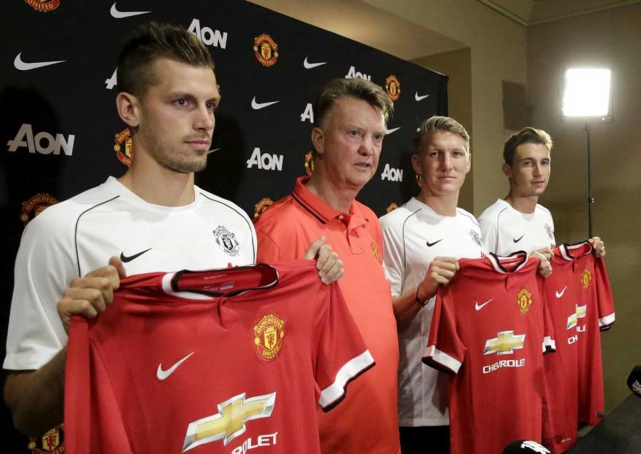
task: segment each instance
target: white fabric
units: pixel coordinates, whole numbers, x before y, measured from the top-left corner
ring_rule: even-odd
[[[483,241],[487,251],[492,252],[500,256],[506,256],[517,251],[524,251],[528,253],[541,248],[555,246],[554,225],[551,213],[544,207],[537,204],[533,213],[525,214],[516,210],[507,202],[499,199],[482,213],[478,220],[481,229]]]
[[[435,257],[478,258],[483,256],[483,247],[478,224],[474,216],[458,207],[456,216],[449,217],[439,215],[422,202],[412,198],[405,204],[380,219],[383,232],[384,254],[384,269],[391,286],[393,296],[398,296],[409,290],[414,290],[424,278],[430,263]],[[405,329],[399,333],[400,362],[399,367],[399,425],[404,426],[426,426],[449,425],[449,418],[447,408],[447,377],[421,362],[427,344],[434,306],[433,297]]]
[[[244,211],[232,203],[196,187],[194,202],[187,206],[172,208],[149,204],[138,197],[112,177],[103,184],[48,208],[28,224],[23,234],[15,266],[15,283],[11,307],[4,369],[15,370],[37,369],[46,363],[67,344],[67,337],[56,309],[57,303],[72,279],[108,264],[109,257],[123,254],[128,257],[147,251],[124,264],[128,275],[160,271],[194,270],[253,264],[256,258],[256,235],[252,223]]]

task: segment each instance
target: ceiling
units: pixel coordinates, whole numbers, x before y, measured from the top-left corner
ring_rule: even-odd
[[[431,30],[417,23],[402,18],[368,4],[367,0],[246,0],[293,18],[365,44],[403,59],[411,61],[427,56],[469,47],[465,44]],[[637,3],[641,3],[640,0],[475,0],[492,9],[524,27],[536,25]]]
[[[478,1],[502,14],[516,22],[524,26],[528,26],[546,23],[571,17],[602,11],[609,9],[633,4],[637,3],[641,3],[641,0],[628,0],[624,1],[620,0],[478,0]]]

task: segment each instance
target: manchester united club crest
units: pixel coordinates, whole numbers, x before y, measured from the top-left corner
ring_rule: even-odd
[[[552,242],[553,244],[554,242],[554,233],[551,226],[550,225],[546,223],[544,226],[544,229],[547,234]]]
[[[313,154],[310,150],[305,156],[305,160],[304,164],[306,173],[309,176],[311,176],[314,170],[314,167]]]
[[[581,274],[581,284],[586,291],[589,287],[592,279],[592,273],[589,269],[585,268]]]
[[[373,254],[378,262],[382,262],[381,257],[381,255],[378,247],[376,243],[372,241],[371,245],[371,249],[373,253]]]
[[[262,34],[255,38],[253,48],[256,57],[261,64],[266,67],[271,67],[276,63],[279,55],[277,43],[267,34]]]
[[[27,449],[31,450],[32,454],[61,454],[65,452],[63,444],[64,440],[64,424],[48,431],[40,437],[30,437],[30,442]]]
[[[400,97],[401,91],[400,83],[395,75],[390,75],[386,80],[385,88],[388,95],[394,102]]]
[[[526,315],[530,311],[532,303],[532,293],[526,288],[522,288],[517,295],[517,302],[519,309],[521,315]]]
[[[255,207],[254,218],[256,218],[259,216],[269,208],[273,203],[272,199],[266,197],[262,199],[259,203],[255,204]]]
[[[470,230],[469,233],[472,239],[478,246],[482,248],[483,246],[480,234],[474,230]]]
[[[60,0],[25,0],[26,3],[36,10],[40,12],[48,12],[52,11],[56,9],[60,6]]]
[[[231,256],[237,256],[239,253],[239,243],[235,237],[234,233],[230,232],[228,229],[223,226],[219,226],[213,232],[216,239],[216,242],[221,249],[226,253]]]
[[[31,219],[37,216],[48,207],[57,203],[59,201],[49,194],[39,193],[22,203],[22,214],[19,216],[25,227]]]
[[[133,142],[130,130],[127,128],[115,135],[115,144],[113,148],[116,153],[118,160],[122,163],[129,167],[130,166],[134,151],[133,146]]]
[[[398,205],[394,202],[393,202],[386,208],[386,212],[389,213],[394,210],[398,208]]]
[[[272,361],[278,357],[282,349],[285,335],[285,320],[274,314],[266,314],[252,327],[253,341],[259,355],[264,359],[268,361]]]

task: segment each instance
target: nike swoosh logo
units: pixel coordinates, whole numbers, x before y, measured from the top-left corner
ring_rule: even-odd
[[[561,292],[557,291],[556,292],[556,298],[561,298],[564,294],[567,288],[567,286],[563,288]]]
[[[392,134],[394,132],[400,129],[400,127],[396,127],[398,128],[388,129],[386,129],[386,135]]]
[[[308,62],[308,61],[307,57],[306,57],[303,64],[306,69],[311,69],[320,66],[324,65],[328,62],[322,62],[312,63]]]
[[[162,381],[166,379],[171,375],[172,375],[177,368],[191,356],[195,353],[192,352],[180,360],[167,370],[163,370],[161,364],[159,364],[156,375],[158,379]]]
[[[121,251],[120,259],[125,263],[132,261],[137,258],[149,251],[151,248],[148,249],[138,253],[131,256],[125,256],[123,251],[122,253]]]
[[[134,16],[146,14],[151,13],[151,11],[138,11],[122,12],[117,10],[116,5],[116,1],[111,7],[110,12],[111,16],[117,19],[120,19]]]
[[[428,240],[426,243],[428,247],[431,247],[438,243],[442,241],[442,239],[436,241],[431,243]]]
[[[272,105],[277,103],[281,101],[278,101],[260,103],[257,102],[255,96],[252,100],[251,105],[254,110],[258,110]]]
[[[478,311],[482,309],[482,308],[494,300],[491,299],[482,304],[480,304],[479,305],[478,300],[475,305],[475,309]]]
[[[517,243],[525,236],[523,235],[517,239],[513,239],[514,244],[515,243]]]
[[[14,64],[15,68],[22,71],[26,71],[40,68],[61,63],[67,60],[43,62],[27,63],[21,60],[21,53],[19,53],[14,60]]]
[[[423,101],[421,100],[425,99],[431,95],[427,94],[429,95],[422,95],[422,96],[417,93],[419,92],[416,92],[415,95],[415,100],[418,101]]]
[[[221,150],[221,148],[218,148],[210,150],[209,149],[208,154],[209,154],[213,153],[219,150]]]

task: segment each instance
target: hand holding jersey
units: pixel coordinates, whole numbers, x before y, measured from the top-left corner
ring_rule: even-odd
[[[319,276],[322,282],[326,284],[330,284],[339,280],[344,274],[343,263],[339,258],[338,254],[332,250],[331,246],[324,243],[326,237],[322,236],[318,239],[311,243],[303,258],[304,259],[316,259],[316,267],[319,272]]]
[[[538,273],[543,277],[548,277],[552,274],[552,269],[550,261],[547,251],[549,251],[551,257],[551,249],[547,248],[544,248],[544,252],[538,251],[534,251],[530,254],[540,259],[538,270]]]
[[[594,253],[597,259],[598,258],[603,258],[606,254],[604,242],[599,238],[601,237],[594,237],[589,240],[589,241],[592,245],[594,249]]]
[[[437,290],[440,285],[447,285],[453,278],[456,272],[459,268],[459,264],[457,259],[453,257],[436,257],[430,264],[424,279],[418,286],[416,296],[419,301],[426,302],[435,295]]]
[[[83,277],[75,278],[64,292],[62,298],[56,306],[66,332],[68,333],[72,315],[79,315],[88,319],[92,319],[105,310],[107,305],[113,301],[114,291],[118,289],[120,284],[120,279],[126,277],[126,272],[123,263],[119,258],[114,256],[109,261],[109,265],[89,272]]]

